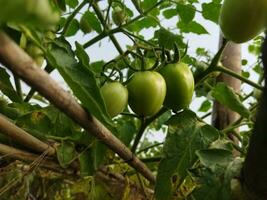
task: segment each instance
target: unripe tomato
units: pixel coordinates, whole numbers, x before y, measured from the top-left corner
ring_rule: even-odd
[[[85,16],[82,16],[80,20],[80,29],[81,29],[83,33],[90,33],[92,30],[92,28],[90,24],[87,20]]]
[[[176,111],[186,108],[190,103],[191,102],[194,90],[194,78],[192,73],[190,69],[187,64],[183,63],[179,63],[169,64],[163,67],[160,71],[166,82],[167,88],[166,99],[165,97],[164,105]]]
[[[100,90],[105,103],[108,114],[112,117],[114,117],[123,111],[127,105],[128,101],[128,92],[126,88],[121,83],[117,82],[108,82],[101,87],[101,90]]]
[[[118,7],[117,7],[113,10],[112,14],[112,18],[114,23],[118,26],[120,26],[122,24],[126,21],[128,17],[126,11]]]
[[[237,43],[242,43],[254,38],[256,36],[263,31],[266,24],[267,16],[267,0],[224,0],[221,10],[219,21],[220,26],[223,33],[226,38]]]
[[[43,52],[39,47],[32,43],[28,43],[30,44],[27,44],[26,51],[33,59],[35,61],[38,66],[42,66],[42,64],[44,60],[44,56]]]
[[[166,84],[164,79],[158,72],[152,71],[140,71],[135,73],[134,73],[133,77],[132,77],[127,86],[129,93],[129,104],[132,110],[138,115],[143,117],[148,116],[150,116],[156,114],[160,109],[164,101],[164,100],[166,93]]]

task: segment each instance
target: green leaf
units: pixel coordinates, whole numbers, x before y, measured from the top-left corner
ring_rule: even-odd
[[[117,137],[127,146],[129,146],[134,136],[138,131],[138,128],[140,127],[137,126],[136,119],[132,117],[124,116],[123,116],[116,120],[117,122],[116,124],[117,126],[118,133]]]
[[[91,28],[95,30],[96,32],[101,33],[102,31],[101,24],[98,19],[95,15],[95,14],[89,11],[86,11],[83,15],[82,17],[86,20],[89,25],[90,23]]]
[[[85,150],[87,151],[82,152],[79,157],[80,171],[81,176],[84,177],[88,176],[92,176],[95,171],[93,163],[93,159],[91,155],[91,151],[89,150]]]
[[[157,200],[171,199],[172,193],[175,188],[184,180],[188,173],[188,169],[196,162],[197,158],[195,152],[198,150],[205,149],[214,141],[219,138],[219,133],[216,129],[211,126],[199,121],[196,116],[192,111],[187,110],[174,116],[169,120],[168,125],[168,133],[163,149],[163,157],[159,165],[157,179],[155,189],[155,195]]]
[[[163,16],[167,19],[172,19],[170,18],[174,17],[178,15],[178,13],[177,9],[175,9],[171,8],[171,9],[164,10],[163,12]]]
[[[244,106],[240,100],[238,95],[236,95],[235,91],[231,88],[225,84],[221,82],[222,83],[218,83],[213,89],[211,93],[212,96],[219,102],[225,106],[238,113],[242,116],[248,118],[250,114],[249,110]]]
[[[79,29],[79,23],[77,19],[73,19],[70,23],[70,24],[65,34],[63,34],[67,37],[69,37],[75,35]]]
[[[78,5],[79,1],[77,0],[65,0],[66,4],[72,8],[74,8]]]
[[[154,17],[147,16],[142,19],[133,23],[127,27],[127,29],[133,32],[139,32],[144,29],[146,28],[147,29],[153,27],[157,27],[159,25],[159,21],[154,18],[156,17]]]
[[[192,22],[188,23],[187,24],[182,21],[180,21],[177,23],[177,27],[179,28],[181,32],[187,33],[191,33],[200,34],[198,35],[203,34],[209,34],[208,32],[202,25],[195,21],[190,21]]]
[[[191,22],[194,18],[195,16],[196,8],[193,6],[189,4],[186,5],[182,4],[178,4],[177,7],[177,11],[180,17],[180,18],[183,22],[183,23],[187,24]]]
[[[198,187],[193,191],[188,199],[191,200],[231,200],[231,189],[230,191],[228,186],[227,188],[221,180],[221,174],[217,174],[206,168],[203,169],[199,171],[201,172],[197,175],[195,182],[196,180]]]
[[[58,5],[58,6],[62,11],[66,11],[66,5],[65,0],[58,0],[56,1]]]
[[[62,40],[54,44],[49,52],[47,57],[50,64],[58,69],[60,73],[69,86],[72,90],[74,94],[81,102],[84,107],[93,115],[99,120],[111,129],[113,126],[113,124],[107,113],[101,93],[94,74],[91,70],[89,66],[85,66],[82,61],[79,64],[76,60],[73,54],[66,50],[66,48],[62,48],[58,43],[62,45],[65,44],[66,46],[70,46],[66,41]]]
[[[69,118],[65,114],[61,112],[53,106],[49,106],[44,108],[38,108],[19,116],[16,120],[16,124],[34,136],[43,140],[52,139],[59,141],[65,140],[74,141],[78,144],[83,145],[89,145],[93,140],[92,136],[85,132]]]
[[[13,87],[10,81],[10,77],[8,73],[7,73],[5,69],[0,67],[0,91],[2,91],[11,101],[16,102],[21,102],[22,100],[16,92]]]
[[[224,170],[233,159],[233,156],[231,151],[223,149],[207,149],[203,150],[198,150],[196,153],[199,158],[201,164],[210,169],[215,172],[216,168],[221,168]]]
[[[216,0],[214,1],[213,1],[209,3],[203,3],[202,6],[202,16],[206,19],[212,21],[217,24],[218,22],[221,6],[220,1]]]
[[[199,109],[197,110],[200,112],[206,112],[211,109],[212,104],[211,103],[209,100],[205,100],[201,105]]]
[[[69,164],[73,161],[76,155],[75,147],[74,143],[69,142],[65,141],[63,141],[57,149],[57,158],[61,167],[66,168],[67,168]]]
[[[76,47],[76,51],[75,51],[78,58],[84,66],[88,66],[90,61],[88,54],[86,53],[82,45],[81,45],[77,42],[75,42]]]
[[[183,47],[184,45],[183,41],[181,40],[183,39],[182,36],[174,34],[171,32],[163,28],[162,28],[155,32],[155,37],[156,39],[157,37],[159,46],[164,47],[168,49],[173,49],[175,43],[177,43],[179,47]]]

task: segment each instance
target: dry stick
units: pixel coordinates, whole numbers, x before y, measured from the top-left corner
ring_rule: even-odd
[[[15,148],[2,144],[0,144],[0,154],[2,154],[9,157],[20,160],[28,162],[33,162],[41,156],[21,150]],[[41,163],[41,167],[42,166],[46,168],[58,171],[62,170],[62,169],[57,163],[53,161],[48,159],[44,159]]]
[[[22,129],[18,127],[12,123],[6,118],[2,115],[0,113],[0,132],[10,137],[21,144],[30,148],[38,152],[41,152],[48,151],[48,155],[52,155],[55,154],[55,149],[47,144],[34,137]]]
[[[154,184],[155,178],[149,168],[135,156],[132,153],[122,142],[118,139],[104,126],[95,118],[87,113],[77,102],[69,93],[62,89],[60,85],[55,81],[45,72],[39,68],[37,66],[31,58],[22,50],[4,33],[0,31],[0,61],[7,67],[20,77],[28,84],[33,87],[41,94],[45,97],[58,108],[66,114],[84,128],[84,129],[93,134],[123,159],[126,161],[141,174]]]

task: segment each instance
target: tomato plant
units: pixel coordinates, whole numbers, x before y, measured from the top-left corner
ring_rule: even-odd
[[[133,76],[129,82],[127,86],[129,93],[129,104],[131,108],[134,112],[140,116],[144,117],[145,116],[150,116],[156,114],[160,109],[162,105],[165,98],[166,92],[166,85],[165,81],[162,76],[158,73],[154,71],[141,71],[133,74]]]
[[[266,28],[267,10],[266,0],[170,0],[112,0],[104,1],[82,0],[0,0],[0,169],[1,173],[0,190],[0,199],[48,199],[54,200],[77,199],[93,199],[97,200],[128,199],[168,200],[175,199],[200,200],[267,199],[267,176],[265,172],[267,165],[266,119],[267,107],[266,87],[267,41],[261,32]],[[222,32],[218,41],[219,27]],[[42,67],[37,68],[33,61]],[[236,44],[244,42],[243,46]]]

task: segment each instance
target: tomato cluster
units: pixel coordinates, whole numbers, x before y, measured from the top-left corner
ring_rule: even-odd
[[[155,115],[160,110],[163,105],[175,111],[178,111],[187,107],[191,102],[194,90],[194,79],[191,71],[187,64],[181,62],[164,65],[158,72],[153,70],[150,66],[145,66],[143,70],[139,71],[133,73],[128,81],[126,86],[117,81],[105,83],[101,88],[101,92],[106,106],[107,111],[111,117],[114,117],[124,110],[128,103],[132,111],[140,117],[146,117]],[[151,62],[146,62],[146,65],[151,65]]]

